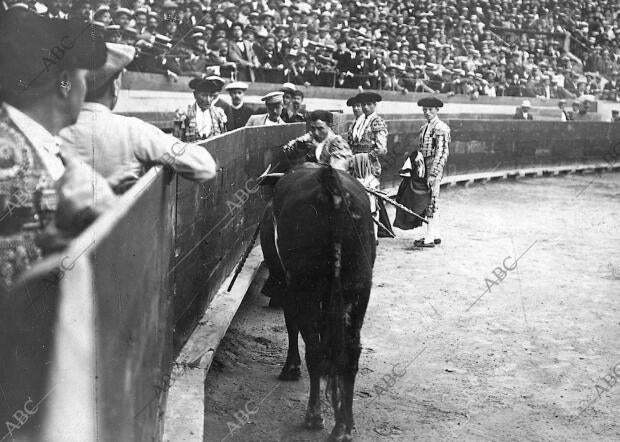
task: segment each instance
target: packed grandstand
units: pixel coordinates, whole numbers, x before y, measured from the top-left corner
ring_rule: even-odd
[[[615,0],[583,1],[433,0],[368,2],[325,0],[318,1],[272,0],[227,2],[191,0],[172,1],[118,0],[43,0],[28,4],[9,2],[9,7],[29,7],[49,17],[72,18],[93,22],[105,32],[108,41],[133,44],[139,53],[129,70],[166,74],[173,79],[180,75],[201,76],[215,74],[240,80],[276,83],[291,82],[298,85],[374,89],[408,92],[438,92],[452,94],[554,98],[589,98],[618,100],[620,48],[616,36],[620,33],[619,8]]]

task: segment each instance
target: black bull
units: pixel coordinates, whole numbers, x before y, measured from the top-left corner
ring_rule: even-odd
[[[308,428],[323,428],[320,403],[320,380],[323,375],[327,380],[327,393],[331,398],[336,424],[332,432],[332,440],[350,440],[353,426],[352,405],[355,378],[361,351],[360,334],[370,294],[376,249],[368,195],[358,181],[346,173],[327,167],[304,167],[290,171],[276,183],[272,206],[261,228],[261,245],[270,276],[262,292],[281,297],[289,340],[288,354],[280,379],[299,380],[301,363],[298,347],[298,335],[300,331],[306,345],[306,362],[310,380],[310,392],[305,424]]]

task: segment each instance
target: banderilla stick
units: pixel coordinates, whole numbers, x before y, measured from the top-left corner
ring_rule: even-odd
[[[235,269],[235,272],[226,292],[230,292],[238,276],[241,272],[250,253],[253,248],[260,231],[261,226],[264,221],[267,211],[266,207],[262,215],[260,220],[245,251],[240,261]]]
[[[390,236],[390,237],[394,238],[397,236],[391,232],[379,221],[373,217],[371,217],[371,218],[375,224],[387,232]]]
[[[411,215],[415,216],[421,220],[425,223],[429,222],[423,217],[417,214],[406,207],[390,198],[386,195],[374,189],[364,186],[365,190],[372,195],[376,196],[384,201],[389,203]]]

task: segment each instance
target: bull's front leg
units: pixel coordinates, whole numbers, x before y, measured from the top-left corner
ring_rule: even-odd
[[[289,305],[291,302],[284,302],[284,312],[285,320],[288,336],[288,348],[286,361],[279,376],[279,380],[290,381],[296,381],[300,379],[301,375],[301,362],[298,345],[299,323],[293,306]]]

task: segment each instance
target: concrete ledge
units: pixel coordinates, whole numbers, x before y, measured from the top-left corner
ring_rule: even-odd
[[[215,353],[220,343],[231,323],[246,293],[250,290],[256,273],[262,261],[262,254],[259,247],[255,247],[249,256],[230,293],[226,291],[232,279],[232,274],[228,276],[204,313],[199,323],[177,358],[170,381],[164,421],[164,442],[202,442],[204,438],[204,383]]]
[[[481,172],[443,177],[440,187],[451,187],[460,184],[468,187],[476,182],[485,182],[493,180],[524,177],[539,176],[546,176],[570,173],[577,173],[603,171],[609,171],[620,170],[620,163],[616,164],[611,164],[603,162],[586,164],[576,165],[550,166],[544,166],[522,169],[498,170],[487,172]]]

